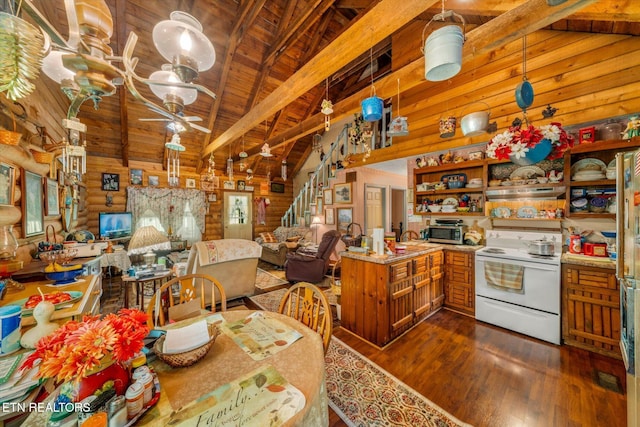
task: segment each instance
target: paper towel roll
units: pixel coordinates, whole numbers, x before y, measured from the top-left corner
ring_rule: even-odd
[[[384,255],[385,251],[384,236],[384,228],[373,228],[373,250],[376,255]]]

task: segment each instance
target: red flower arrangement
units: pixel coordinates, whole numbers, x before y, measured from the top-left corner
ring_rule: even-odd
[[[493,137],[487,146],[486,153],[489,158],[500,159],[509,159],[511,155],[517,158],[525,157],[527,152],[545,139],[551,141],[552,149],[547,158],[552,160],[563,157],[566,150],[573,146],[575,142],[574,137],[566,132],[562,127],[560,123],[555,122],[538,128],[530,124],[526,129],[519,126],[515,126],[511,127],[506,131]]]
[[[130,359],[144,347],[143,339],[148,335],[147,314],[137,309],[122,309],[116,314],[110,314],[102,318],[98,316],[85,316],[81,322],[71,320],[49,335],[41,339],[36,345],[35,351],[25,359],[21,368],[32,368],[36,361],[40,360],[38,378],[55,378],[59,381],[69,381],[75,379],[83,378],[104,361],[124,362]]]

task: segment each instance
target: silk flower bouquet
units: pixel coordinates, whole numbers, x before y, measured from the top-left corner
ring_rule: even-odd
[[[528,152],[534,148],[544,140],[550,141],[552,149],[547,158],[552,159],[557,159],[562,157],[567,149],[573,146],[575,141],[574,137],[566,132],[562,127],[560,123],[552,122],[551,124],[542,126],[540,128],[530,125],[525,129],[520,125],[511,127],[505,132],[495,135],[488,144],[486,149],[486,153],[489,158],[503,160],[513,158],[518,159],[525,158]]]
[[[84,316],[82,321],[69,321],[49,335],[39,340],[33,353],[26,358],[20,368],[31,368],[39,362],[39,370],[37,374],[39,378],[55,378],[58,382],[78,381],[93,373],[99,368],[109,364],[127,362],[144,347],[144,338],[148,335],[147,314],[137,309],[122,309],[116,314],[109,314],[102,318],[98,316]]]

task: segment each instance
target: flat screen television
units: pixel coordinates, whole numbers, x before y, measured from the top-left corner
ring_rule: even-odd
[[[132,233],[132,212],[99,212],[99,234],[102,239],[106,238],[113,239],[130,237]]]

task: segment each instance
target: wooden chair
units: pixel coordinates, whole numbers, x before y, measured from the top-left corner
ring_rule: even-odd
[[[406,241],[415,240],[419,240],[420,238],[419,234],[416,232],[412,230],[407,230],[402,233],[400,240],[401,242]]]
[[[299,321],[321,335],[323,342],[324,352],[326,353],[332,333],[333,319],[331,308],[325,295],[319,288],[312,284],[307,282],[299,282],[289,288],[281,300],[278,312],[293,318]]]
[[[224,289],[218,280],[208,275],[200,274],[190,274],[175,278],[167,282],[157,289],[147,308],[147,313],[148,317],[147,322],[150,328],[157,326],[164,326],[168,321],[168,308],[188,302],[206,294],[205,289],[210,286],[211,290],[210,312],[216,312],[216,292],[220,299],[220,311],[226,311],[226,298]],[[205,310],[207,303],[204,297],[201,297],[201,310]],[[174,285],[178,285],[180,291],[175,296],[172,289]],[[158,309],[155,308],[159,305]]]

